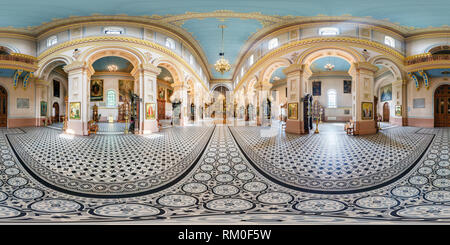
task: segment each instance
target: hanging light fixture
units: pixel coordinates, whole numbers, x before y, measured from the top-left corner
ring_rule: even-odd
[[[329,71],[332,71],[333,70],[335,66],[332,64],[331,65],[330,59],[329,57],[329,63],[328,63],[323,67]]]
[[[221,73],[222,75],[224,72],[228,72],[231,68],[231,65],[230,65],[228,60],[224,58],[224,28],[227,26],[223,25],[219,25],[219,28],[222,28],[222,44],[221,51],[219,54],[219,60],[217,60],[214,66],[216,71]]]
[[[110,72],[116,72],[118,70],[118,66],[113,64],[112,65],[108,65],[107,68]]]

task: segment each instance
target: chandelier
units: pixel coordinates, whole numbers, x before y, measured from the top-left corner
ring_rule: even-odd
[[[214,66],[214,67],[216,71],[221,73],[222,75],[224,72],[228,72],[231,68],[231,65],[230,65],[228,60],[224,58],[224,47],[223,49],[224,44],[224,40],[223,36],[225,25],[221,25],[218,27],[222,28],[222,48],[220,53],[219,54],[219,60],[217,60]]]
[[[115,65],[111,65],[107,66],[107,68],[110,72],[114,72],[118,70],[118,67]]]
[[[330,71],[334,69],[335,66],[329,63],[325,65],[324,68]]]

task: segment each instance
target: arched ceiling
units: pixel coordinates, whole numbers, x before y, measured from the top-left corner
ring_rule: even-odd
[[[240,50],[251,35],[275,20],[281,20],[297,17],[308,17],[321,15],[334,16],[348,15],[362,17],[370,16],[378,20],[386,20],[404,26],[419,28],[425,28],[430,26],[439,27],[450,23],[448,0],[432,0],[426,1],[396,0],[363,1],[359,0],[324,0],[320,1],[290,0],[275,1],[271,0],[230,0],[226,1],[208,0],[174,0],[170,1],[156,0],[147,1],[137,0],[96,0],[95,3],[91,0],[66,1],[56,0],[45,0],[41,1],[29,0],[18,0],[14,1],[3,1],[0,5],[0,27],[26,28],[32,26],[38,26],[45,22],[49,22],[55,19],[73,16],[89,16],[95,14],[112,15],[146,16],[157,21],[167,17],[168,23],[184,28],[188,32],[199,42],[206,55],[213,78],[231,78],[233,71],[227,73],[223,75],[216,73],[213,69],[213,65],[217,58],[220,47],[220,33],[219,24],[224,24],[228,26],[225,30],[225,57],[233,64],[237,63],[236,59]],[[222,17],[212,17],[211,13],[226,12]],[[246,13],[245,18],[233,13]]]
[[[329,57],[323,57],[316,60],[311,64],[310,68],[312,72],[319,72],[328,71],[325,67],[326,64],[331,64],[335,66],[333,70],[334,71],[347,71],[349,70],[351,65],[345,60],[341,58],[332,56],[327,56]]]
[[[169,83],[173,83],[174,81],[173,77],[169,71],[169,69],[168,71],[165,67],[159,66],[158,67],[160,70],[161,68],[161,71],[157,77],[157,79],[169,82]]]
[[[286,75],[283,73],[283,69],[286,69],[286,67],[279,67],[279,68],[275,70],[271,76],[270,81],[268,82],[273,83],[279,80],[283,80],[286,79]]]
[[[108,72],[108,66],[111,65],[116,65],[118,68],[117,72],[122,72],[129,73],[133,70],[133,65],[127,60],[123,58],[115,56],[109,56],[98,59],[92,64],[92,66],[96,72]]]

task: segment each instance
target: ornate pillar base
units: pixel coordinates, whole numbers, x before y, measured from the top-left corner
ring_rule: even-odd
[[[158,122],[155,120],[147,120],[149,121],[144,121],[143,126],[142,134],[150,134],[155,132],[159,132]]]
[[[87,122],[78,121],[72,120],[68,121],[67,124],[68,126],[66,132],[67,134],[78,135],[84,136],[82,135],[88,135],[87,124]]]
[[[305,134],[304,127],[304,123],[303,121],[293,120],[287,120],[286,125],[285,131],[286,133],[301,134]]]
[[[363,121],[356,121],[355,124],[355,134],[360,135],[365,135],[376,134],[377,130],[376,129],[376,121],[374,120],[365,120]]]

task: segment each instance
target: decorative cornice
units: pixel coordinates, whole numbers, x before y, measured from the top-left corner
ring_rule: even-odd
[[[35,64],[31,64],[23,62],[11,60],[0,60],[0,68],[5,69],[13,69],[11,70],[21,69],[28,72],[35,72],[38,68],[39,67]]]
[[[278,48],[273,50],[266,54],[252,65],[249,70],[248,70],[235,88],[236,91],[247,80],[250,75],[248,74],[253,74],[256,70],[261,68],[260,65],[273,58],[281,56],[294,51],[294,48],[300,47],[307,48],[312,45],[323,44],[339,45],[346,44],[355,46],[370,47],[374,48],[385,53],[392,55],[399,63],[403,64],[404,56],[399,52],[393,49],[381,44],[368,40],[355,38],[345,37],[322,37],[320,38],[312,38],[295,41],[286,44]]]
[[[95,37],[90,37],[77,39],[65,42],[57,45],[47,50],[37,57],[41,60],[50,55],[58,51],[71,47],[78,45],[99,42],[104,42],[111,41],[126,42],[152,48],[168,55],[176,60],[189,69],[194,76],[198,79],[205,89],[207,89],[207,87],[204,83],[201,78],[193,68],[182,58],[172,51],[160,45],[150,41],[130,37],[116,36],[99,36]]]

